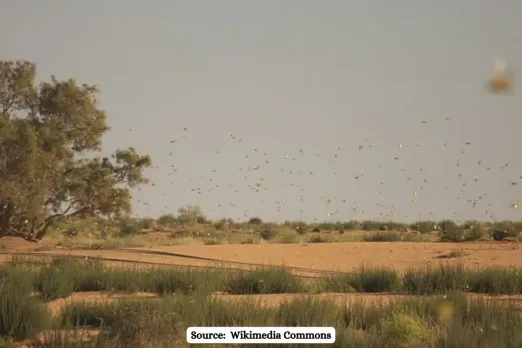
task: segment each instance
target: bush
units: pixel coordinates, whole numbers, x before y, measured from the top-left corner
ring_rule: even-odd
[[[476,224],[472,226],[471,226],[469,230],[467,230],[464,237],[466,241],[474,241],[482,239],[484,235],[484,232],[480,224]]]
[[[500,241],[505,239],[507,235],[507,233],[505,231],[501,230],[496,230],[492,231],[492,236],[495,241]]]
[[[398,272],[395,270],[384,267],[365,267],[363,266],[358,269],[353,277],[353,282],[352,284],[355,289],[360,292],[370,292],[368,293],[397,291],[401,286],[401,281]]]
[[[290,230],[285,230],[279,237],[278,239],[280,243],[285,244],[291,244],[296,242],[298,237],[298,233],[296,231],[292,230],[288,229]]]
[[[522,293],[522,270],[518,269],[511,270],[509,269],[482,269],[480,270],[470,271],[469,279],[468,283],[470,291],[479,293],[496,294],[518,294]]]
[[[45,301],[51,301],[60,298],[64,298],[70,295],[74,292],[76,285],[75,276],[78,275],[74,273],[75,269],[68,268],[64,265],[48,265],[41,268],[35,279],[35,288],[40,294],[40,298]]]
[[[250,224],[259,225],[263,224],[263,222],[261,218],[257,217],[252,217],[254,218],[250,218],[248,222]]]
[[[280,269],[268,269],[264,270],[256,270],[248,272],[243,272],[239,271],[234,273],[227,281],[225,287],[225,291],[231,294],[266,294],[289,293],[296,293],[299,289],[299,284],[295,277],[288,271]]]
[[[401,280],[397,271],[391,269],[380,267],[366,267],[362,266],[353,273],[351,274],[337,274],[324,277],[319,281],[317,290],[323,292],[364,292],[369,293],[398,291],[401,287]]]
[[[157,221],[158,224],[169,227],[176,226],[178,223],[178,221],[176,217],[172,214],[166,214],[161,216],[160,216],[158,220]]]
[[[383,224],[380,222],[375,221],[371,220],[364,220],[361,225],[361,229],[365,231],[376,231],[380,230],[380,229]]]
[[[464,230],[460,227],[454,222],[450,220],[444,220],[439,223],[440,233],[440,237],[441,241],[450,242],[459,242],[464,240]]]
[[[273,224],[267,223],[266,224],[262,224],[260,227],[259,233],[262,239],[266,240],[270,240],[275,237],[277,233],[276,228],[277,227]]]
[[[349,230],[356,230],[361,228],[361,226],[359,222],[354,220],[353,220],[346,222],[342,222],[340,228],[338,229]]]
[[[199,205],[190,205],[190,204],[183,207],[178,210],[178,221],[182,224],[186,224],[205,223],[208,221],[206,216]]]
[[[383,328],[383,334],[390,347],[418,347],[430,337],[430,329],[426,322],[420,317],[416,315],[403,313],[394,313],[388,318],[386,318],[382,324]]]
[[[439,267],[413,268],[406,271],[403,276],[403,286],[408,293],[415,294],[419,294],[423,295],[436,293],[466,291],[467,287],[467,276],[468,274],[463,265],[440,264]]]
[[[120,222],[120,236],[125,236],[134,235],[138,234],[142,230],[140,226],[134,221],[130,219],[125,219]]]
[[[414,231],[420,232],[421,233],[429,233],[434,231],[435,229],[435,225],[433,221],[418,221],[410,225],[409,228]]]
[[[395,232],[378,232],[369,235],[365,235],[363,239],[367,242],[396,242],[401,240],[401,237],[399,233]]]
[[[0,336],[6,336],[16,340],[21,340],[33,337],[40,331],[51,326],[51,315],[37,298],[30,296],[30,292],[32,291],[31,280],[28,275],[12,269],[0,269]]]
[[[332,222],[322,222],[317,225],[317,227],[319,230],[330,231],[335,230],[337,226],[337,224]]]
[[[301,221],[285,221],[285,226],[287,226],[291,228],[297,232],[297,233],[302,234],[306,233],[308,229],[308,225],[305,222]]]
[[[321,234],[315,234],[311,236],[310,236],[307,241],[309,243],[323,243],[328,242],[328,240],[324,238]]]

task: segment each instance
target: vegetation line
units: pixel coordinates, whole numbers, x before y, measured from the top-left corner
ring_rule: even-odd
[[[185,265],[164,263],[136,260],[130,260],[115,258],[96,256],[88,256],[88,259],[92,260],[108,262],[117,262],[134,264],[138,265],[165,266],[174,268],[199,269],[219,270],[220,269],[235,271],[252,272],[257,270],[251,269],[228,267],[213,266],[191,265]],[[290,271],[308,273],[314,273],[317,275],[310,275],[294,274],[294,276],[299,278],[314,279],[321,278],[322,275],[347,275],[354,274],[351,272],[342,272],[294,267],[289,267],[285,266],[284,269]],[[86,256],[80,255],[73,255],[69,254],[65,255],[61,254],[44,253],[38,252],[8,252],[0,251],[0,255],[21,256],[26,256],[59,259],[68,258],[81,260],[86,258]],[[254,268],[275,269],[282,268],[278,266],[274,266],[257,264],[239,263],[244,265],[248,265]],[[221,261],[215,261],[218,263]]]

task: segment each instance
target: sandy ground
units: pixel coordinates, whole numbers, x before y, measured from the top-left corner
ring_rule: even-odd
[[[503,268],[522,267],[522,253],[521,244],[495,242],[461,243],[393,242],[357,242],[310,244],[265,244],[243,245],[192,245],[112,250],[67,250],[57,248],[45,241],[37,244],[14,238],[1,238],[0,243],[0,262],[7,262],[14,256],[49,257],[68,255],[84,258],[102,258],[113,264],[124,265],[154,264],[159,265],[184,267],[188,266],[213,267],[249,268],[262,266],[285,266],[290,268],[294,273],[311,277],[316,277],[334,271],[350,271],[364,264],[375,266],[384,266],[402,270],[412,267],[438,265],[441,261],[462,263],[468,267],[499,267]],[[407,297],[407,295],[389,294],[330,294],[287,294],[240,296],[223,294],[214,294],[217,298],[228,301],[252,300],[268,306],[276,305],[299,297],[310,296],[342,303],[361,302],[371,304],[386,304],[393,300]],[[71,297],[54,301],[48,304],[53,314],[57,314],[68,303],[76,301],[89,301],[96,302],[111,301],[122,296],[134,296],[147,297],[155,295],[149,294],[124,295],[101,293],[75,293]],[[498,296],[491,299],[511,301],[522,308],[522,296]],[[442,258],[453,251],[461,251],[464,256],[453,258]],[[86,331],[86,337],[96,335],[97,331]]]
[[[9,260],[13,255],[25,255],[46,256],[73,255],[79,257],[103,258],[107,260],[140,263],[186,266],[249,268],[264,265],[293,267],[296,272],[320,273],[324,270],[335,271],[350,271],[362,264],[391,267],[401,270],[413,267],[436,265],[442,261],[463,263],[468,267],[500,267],[505,268],[522,267],[522,254],[521,243],[482,242],[478,243],[438,243],[416,242],[360,242],[305,244],[202,245],[188,245],[148,248],[141,248],[110,250],[67,250],[55,248],[51,250],[38,251],[43,245],[10,238],[0,239],[0,262]],[[443,257],[452,251],[462,251],[465,256],[447,259]]]
[[[340,305],[349,305],[355,303],[359,303],[367,305],[386,305],[392,302],[403,300],[414,297],[415,295],[383,293],[334,293],[312,294],[301,293],[295,294],[276,294],[254,295],[233,295],[217,293],[212,296],[220,300],[232,303],[237,302],[241,302],[254,303],[263,306],[273,307],[297,299],[327,300]],[[66,298],[57,299],[46,304],[51,312],[53,316],[58,316],[64,307],[73,303],[85,303],[100,304],[109,303],[117,299],[126,298],[154,298],[159,296],[153,293],[138,293],[130,294],[99,292],[77,292]],[[496,301],[508,302],[522,309],[522,295],[503,295],[493,296],[478,294],[465,294],[471,299],[480,299]]]

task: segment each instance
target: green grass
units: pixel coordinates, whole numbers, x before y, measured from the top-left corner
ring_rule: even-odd
[[[295,275],[283,267],[247,270],[216,269],[141,267],[142,268],[105,267],[101,261],[77,259],[64,257],[55,259],[50,263],[39,262],[21,259],[14,259],[12,264],[1,269],[5,277],[14,275],[27,281],[32,291],[38,292],[40,300],[48,301],[69,296],[74,292],[82,291],[141,292],[164,294],[181,293],[189,295],[195,293],[209,294],[216,291],[234,294],[267,294],[305,292],[398,292],[423,295],[453,291],[464,291],[491,294],[522,294],[522,269],[465,269],[463,264],[441,262],[436,266],[420,268],[412,268],[402,272],[386,267],[361,266],[348,273],[334,273],[311,279],[303,278]]]
[[[184,331],[187,326],[253,326],[257,325],[290,326],[331,325],[338,329],[337,347],[391,346],[396,347],[427,346],[439,347],[454,346],[463,347],[486,346],[495,342],[502,342],[503,346],[519,344],[522,339],[522,316],[515,308],[499,308],[500,304],[475,300],[471,301],[462,296],[453,295],[464,291],[492,294],[522,294],[522,270],[466,269],[462,266],[442,263],[437,267],[413,269],[400,273],[393,269],[361,266],[351,274],[330,275],[313,280],[299,278],[283,268],[246,271],[224,270],[176,270],[164,268],[136,269],[106,268],[100,262],[62,258],[48,264],[16,259],[12,264],[0,267],[0,327],[1,347],[9,345],[11,341],[32,338],[38,333],[50,328],[71,329],[63,333],[55,331],[47,334],[45,343],[36,346],[56,347],[87,346],[76,342],[85,325],[101,329],[102,333],[95,345],[106,347],[153,347],[185,346]],[[275,308],[264,307],[254,300],[243,302],[223,302],[209,295],[216,291],[238,294],[264,294],[310,292],[397,292],[425,295],[381,306],[366,306],[360,303],[343,306],[326,301],[303,297]],[[128,292],[147,291],[163,295],[163,297],[123,299],[101,305],[94,303],[76,303],[66,306],[58,321],[54,320],[44,305],[47,301],[66,296],[76,291],[103,291]],[[449,317],[441,315],[438,308],[448,304],[455,310]],[[39,291],[39,296],[30,295],[34,291]]]
[[[332,275],[324,277],[317,281],[316,289],[320,292],[365,292],[369,293],[384,292],[393,292],[401,290],[401,280],[398,272],[392,269],[386,268],[378,268],[362,266],[352,274],[340,275]]]
[[[30,277],[28,273],[18,272],[13,268],[9,267],[5,267],[0,270],[0,337],[4,336],[14,339],[22,339],[32,337],[40,330],[50,327],[50,316],[40,300],[30,296],[32,289]]]
[[[274,308],[263,307],[258,303],[249,300],[231,304],[207,297],[172,296],[153,300],[119,300],[104,306],[82,303],[69,304],[62,313],[61,322],[63,326],[86,323],[103,329],[102,340],[114,346],[162,347],[185,346],[185,329],[189,326],[332,326],[337,329],[337,340],[333,347],[461,347],[518,346],[522,339],[522,319],[515,308],[482,300],[469,300],[457,293],[446,297],[436,296],[395,301],[388,305],[378,305],[366,306],[360,303],[346,306],[328,301],[309,298],[297,299]],[[439,313],[444,304],[454,310],[443,318]]]
[[[299,291],[300,287],[300,283],[297,278],[293,276],[290,272],[283,269],[263,269],[249,272],[236,272],[231,274],[231,275],[224,285],[224,291],[231,294],[267,294],[290,293],[295,293]]]

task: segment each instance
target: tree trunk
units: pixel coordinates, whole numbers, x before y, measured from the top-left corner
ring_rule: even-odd
[[[37,228],[36,229],[36,233],[30,237],[32,237],[31,241],[39,241],[44,237],[47,232],[48,228],[51,226],[54,221],[54,219],[47,219],[44,223]]]
[[[0,211],[0,237],[4,237],[10,235],[10,224],[11,218],[14,212],[14,208],[12,204],[10,203],[5,203],[3,207]]]

